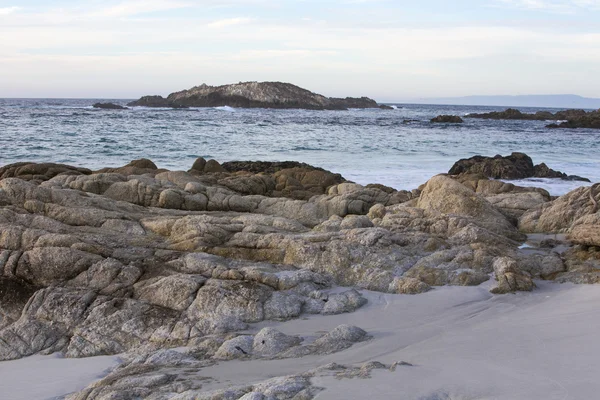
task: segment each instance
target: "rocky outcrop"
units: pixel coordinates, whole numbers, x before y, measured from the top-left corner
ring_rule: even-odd
[[[209,391],[210,378],[199,378],[200,368],[233,360],[276,360],[309,356],[316,358],[343,351],[370,339],[369,332],[355,326],[334,324],[322,332],[303,332],[302,336],[267,324],[315,315],[321,317],[354,312],[368,303],[363,290],[402,295],[418,295],[441,285],[478,285],[495,276],[494,294],[535,289],[534,279],[551,279],[559,282],[600,283],[600,256],[596,214],[597,193],[583,187],[553,201],[546,191],[493,180],[479,174],[437,175],[417,190],[407,192],[376,184],[364,186],[345,181],[340,175],[304,164],[247,162],[223,163],[199,158],[188,172],[160,170],[150,159],[135,160],[125,166],[92,172],[67,166],[22,164],[5,167],[0,182],[0,361],[56,352],[73,357],[119,354],[124,362],[101,380],[67,398],[86,400],[115,398],[310,399],[318,392],[309,379],[323,374],[344,378],[365,378],[375,369],[392,369],[407,363],[388,366],[375,362],[353,367],[333,365],[299,374]],[[567,232],[575,245],[561,237],[543,239],[529,252],[520,245],[534,240],[523,233],[542,230]]]
[[[559,123],[555,123],[547,125],[548,128],[565,128],[574,129],[579,128],[600,129],[600,110],[591,112],[585,114],[573,115],[567,117],[566,120]]]
[[[17,178],[29,181],[37,181],[39,182],[48,180],[58,175],[88,175],[92,173],[91,170],[84,168],[80,168],[62,164],[47,163],[18,162],[20,163],[9,164],[0,168],[0,179],[9,178]]]
[[[462,118],[458,116],[452,115],[440,115],[430,120],[431,123],[462,123],[464,122]]]
[[[112,103],[94,103],[92,107],[94,108],[103,109],[120,110],[124,110],[128,108],[120,105]]]
[[[546,111],[539,111],[533,114],[529,113],[523,113],[516,109],[510,108],[500,112],[478,113],[472,113],[465,116],[468,118],[489,119],[502,120],[538,120],[542,121],[549,120],[567,120],[587,115],[586,111],[573,109],[566,110],[553,113]]]
[[[456,162],[449,171],[449,175],[470,174],[481,174],[488,178],[501,179],[522,179],[534,177],[541,178],[558,178],[566,180],[590,181],[588,179],[574,175],[568,175],[562,172],[553,170],[546,166],[544,163],[534,166],[532,159],[524,153],[515,152],[508,156],[497,155],[493,157],[479,156],[475,156],[468,159],[462,159]]]
[[[546,111],[539,111],[533,114],[529,113],[523,113],[516,109],[510,108],[502,112],[476,113],[467,114],[466,118],[492,119],[499,120],[531,120],[546,121],[555,120],[560,122],[547,125],[548,128],[583,128],[600,129],[600,110],[587,112],[584,110],[572,109],[561,111],[554,113]]]
[[[306,109],[323,110],[344,110],[350,108],[379,108],[378,104],[373,100],[366,97],[356,98],[329,98],[288,83],[276,82],[242,82],[235,84],[216,86],[209,86],[205,84],[183,91],[171,93],[166,99],[160,96],[144,96],[140,100],[129,103],[128,106],[162,107],[215,107],[224,106],[248,108]]]

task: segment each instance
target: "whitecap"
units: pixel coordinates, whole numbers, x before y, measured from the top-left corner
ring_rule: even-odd
[[[227,106],[221,106],[219,107],[214,107],[215,110],[219,110],[229,112],[235,112],[235,109],[233,107]]]

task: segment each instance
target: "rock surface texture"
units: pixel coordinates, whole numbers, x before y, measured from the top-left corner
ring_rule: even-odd
[[[214,160],[197,159],[189,172],[160,170],[151,160],[141,159],[122,167],[96,171],[55,164],[19,163],[0,169],[0,360],[11,360],[35,354],[61,353],[70,358],[120,354],[125,362],[104,378],[69,399],[312,399],[318,390],[309,379],[322,371],[336,371],[345,376],[367,376],[373,368],[388,368],[375,362],[361,367],[330,366],[324,369],[216,391],[206,391],[197,373],[205,366],[235,360],[255,359],[274,360],[336,353],[369,339],[369,333],[356,326],[342,325],[328,331],[299,337],[270,327],[255,329],[255,324],[289,320],[309,315],[328,316],[353,312],[368,303],[361,290],[413,295],[444,285],[478,285],[495,276],[494,294],[533,290],[535,279],[551,279],[561,282],[600,283],[600,224],[597,191],[582,187],[553,201],[543,189],[523,188],[483,177],[488,168],[466,168],[457,176],[437,175],[412,193],[378,185],[358,186],[329,171],[298,163],[231,162],[222,165]],[[544,239],[530,253],[519,248],[527,234],[568,234],[568,239]],[[508,167],[500,166],[500,172],[518,170],[522,164],[531,169],[526,157],[519,157]]]
[[[329,98],[288,83],[276,82],[239,82],[241,83],[218,86],[211,86],[204,84],[190,89],[172,93],[166,98],[159,96],[146,96],[127,105],[132,106],[161,107],[215,107],[224,106],[250,108],[304,109],[325,110],[344,110],[350,108],[376,108],[380,107],[375,101],[366,97],[354,98]]]

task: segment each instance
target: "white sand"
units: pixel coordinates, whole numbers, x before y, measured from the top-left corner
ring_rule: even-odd
[[[384,294],[368,292],[369,304],[355,313],[336,316],[317,316],[281,323],[269,324],[288,334],[313,335],[318,331],[329,330],[342,323],[354,324],[368,331],[374,338],[340,353],[326,356],[310,356],[299,359],[264,361],[230,361],[203,369],[199,374],[217,379],[205,385],[205,390],[258,382],[271,377],[299,373],[330,362],[354,364],[375,360],[390,364],[397,360],[411,362],[415,367],[398,367],[397,372],[375,371],[371,379],[354,379],[314,378],[314,384],[328,388],[317,397],[324,400],[359,399],[448,400],[535,400],[600,399],[600,286],[581,286],[538,282],[539,288],[533,292],[495,296],[488,294],[490,282],[478,287],[442,287],[428,293],[414,296]],[[45,399],[81,388],[92,381],[107,367],[116,361],[112,358],[102,357],[85,360],[68,360],[44,357],[32,357],[23,360],[0,363],[0,391],[2,399]],[[268,324],[259,324],[253,332]]]
[[[439,288],[429,293],[415,296],[404,296],[368,293],[370,304],[357,312],[340,316],[316,317],[274,325],[281,331],[291,334],[310,334],[318,330],[328,330],[341,323],[356,324],[371,333],[375,338],[338,354],[293,360],[257,361],[226,363],[202,370],[202,375],[216,377],[221,381],[215,388],[231,383],[247,383],[274,376],[299,372],[331,362],[347,364],[375,360],[387,363],[402,361],[413,363],[415,367],[399,367],[396,372],[376,371],[370,380],[355,379],[315,378],[313,383],[328,388],[317,397],[329,400],[353,399],[454,400],[499,399],[514,400],[592,399],[600,398],[600,286],[581,286],[538,282],[539,288],[533,292],[495,296],[488,294],[489,282],[477,288],[449,287]]]
[[[111,356],[95,357],[83,359],[70,359],[62,358],[57,355],[49,356],[34,356],[12,361],[0,362],[0,400],[45,400],[65,395],[82,389],[97,379],[103,376],[108,369],[117,365],[119,358]]]

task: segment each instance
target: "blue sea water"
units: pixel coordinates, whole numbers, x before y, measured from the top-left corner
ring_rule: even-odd
[[[467,119],[463,125],[431,124],[428,119],[440,114],[464,115],[469,113],[502,110],[502,107],[420,105],[399,104],[395,110],[368,109],[364,110],[332,111],[243,109],[225,107],[180,110],[137,108],[122,111],[93,109],[91,105],[99,99],[0,99],[0,165],[23,161],[64,163],[91,168],[119,166],[137,158],[150,158],[161,168],[188,170],[198,155],[223,161],[238,160],[295,160],[326,168],[358,183],[381,183],[400,189],[414,189],[435,174],[447,172],[456,160],[479,154],[491,156],[519,151],[529,154],[535,163],[545,162],[550,168],[600,181],[600,130],[549,130],[544,121],[502,121]],[[565,193],[582,183],[547,179],[518,181],[518,184],[543,187],[556,195]],[[124,104],[127,100],[101,100]],[[521,108],[525,112],[534,112],[539,109]],[[404,124],[407,119],[417,121]]]

